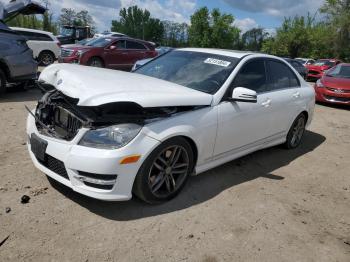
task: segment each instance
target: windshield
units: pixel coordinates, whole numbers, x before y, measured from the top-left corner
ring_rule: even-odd
[[[171,82],[193,89],[201,91],[206,93],[213,94],[219,90],[231,73],[237,64],[239,60],[238,58],[231,57],[206,53],[183,51],[172,51],[150,62],[136,70],[135,73],[141,74]]]
[[[86,46],[99,47],[104,47],[111,43],[112,41],[112,39],[108,38],[96,38],[98,39],[94,39],[90,41],[85,44]]]
[[[74,32],[75,31],[71,28],[62,28],[61,31],[60,35],[61,34],[63,36],[72,36]]]
[[[314,65],[319,66],[327,66],[332,67],[336,64],[335,63],[334,61],[326,60],[317,60],[314,64]]]
[[[337,65],[337,66],[327,72],[327,76],[331,77],[344,78],[350,78],[350,65]]]

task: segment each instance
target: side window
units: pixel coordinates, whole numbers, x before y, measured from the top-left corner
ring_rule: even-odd
[[[125,40],[121,40],[119,41],[118,41],[114,44],[117,48],[118,49],[125,49],[126,47],[126,41]]]
[[[299,80],[298,79],[290,68],[282,62],[278,61],[269,60],[268,62],[268,66],[270,78],[273,84],[270,86],[272,90],[276,90],[280,89],[291,88],[295,87],[300,86]]]
[[[267,91],[267,80],[264,60],[258,59],[260,60],[255,60],[248,63],[244,65],[235,78],[232,84],[232,90],[236,87],[244,87],[255,91],[259,93]]]
[[[144,45],[140,43],[132,41],[126,41],[126,48],[129,49],[144,50],[146,49]]]

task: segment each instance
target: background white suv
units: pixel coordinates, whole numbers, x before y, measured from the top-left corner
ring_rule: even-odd
[[[29,47],[33,50],[33,57],[38,61],[40,65],[47,66],[53,63],[58,57],[60,50],[60,43],[58,39],[52,33],[44,31],[25,28],[12,27],[13,30],[27,39],[27,43]]]

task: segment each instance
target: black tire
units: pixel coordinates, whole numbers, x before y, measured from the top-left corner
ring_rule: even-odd
[[[6,91],[6,76],[2,70],[0,68],[0,95],[5,93]]]
[[[295,120],[292,125],[288,133],[286,142],[285,142],[284,146],[288,149],[293,149],[298,147],[301,143],[303,136],[305,132],[306,118],[304,114],[300,114]]]
[[[39,55],[38,59],[39,65],[44,66],[48,66],[54,63],[55,61],[55,56],[52,52],[48,51],[42,51]]]
[[[189,143],[183,137],[175,137],[164,142],[155,149],[147,158],[142,165],[136,177],[133,188],[133,193],[139,198],[147,203],[154,204],[165,202],[170,200],[177,196],[184,186],[194,167],[194,156],[193,151]],[[161,172],[158,166],[162,166],[164,168]],[[175,160],[173,166],[171,159]],[[164,160],[159,161],[160,157]],[[168,168],[165,162],[169,164]],[[157,191],[154,190],[159,187]],[[188,164],[186,167],[183,165]],[[183,172],[180,175],[179,172]],[[173,169],[170,165],[174,167]]]
[[[102,61],[103,60],[97,57],[93,57],[91,58],[90,58],[87,64],[88,64],[88,66],[96,67],[101,68],[105,67],[104,66],[104,62]]]

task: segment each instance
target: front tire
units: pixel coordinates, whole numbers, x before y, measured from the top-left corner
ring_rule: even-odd
[[[178,137],[167,140],[159,146],[150,154],[142,165],[137,175],[134,183],[133,192],[137,197],[146,202],[152,204],[160,203],[168,201],[172,199],[181,191],[194,167],[194,156],[193,151],[189,143],[183,138]]]
[[[104,67],[104,63],[103,62],[100,58],[96,57],[94,57],[90,59],[87,64],[89,65],[87,66],[90,66],[95,67],[102,68]]]
[[[295,120],[292,125],[288,133],[286,142],[285,142],[284,146],[288,149],[293,149],[298,147],[301,143],[303,136],[305,132],[306,120],[306,118],[304,114],[300,114]]]
[[[0,95],[5,93],[6,91],[6,76],[2,70],[0,68]]]

